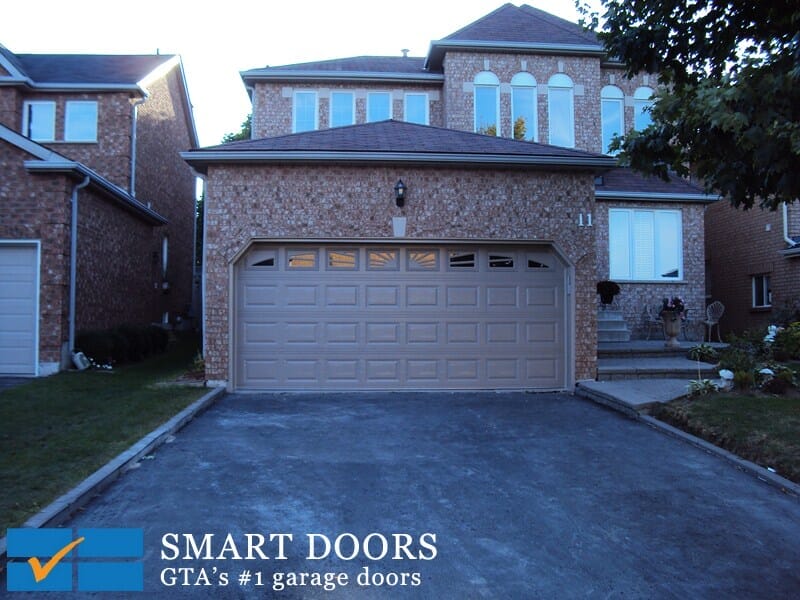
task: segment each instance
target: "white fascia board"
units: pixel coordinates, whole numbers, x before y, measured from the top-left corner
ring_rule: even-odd
[[[169,223],[167,219],[141,202],[124,190],[82,164],[74,161],[63,159],[49,161],[41,160],[25,161],[24,166],[27,171],[33,173],[73,173],[90,177],[90,185],[104,192],[129,209],[143,216],[149,221],[159,224]]]
[[[617,200],[640,201],[674,201],[687,202],[710,203],[720,200],[719,196],[704,194],[672,193],[626,192],[602,191],[596,191],[595,196],[597,200]]]
[[[162,63],[143,78],[137,82],[138,87],[145,89],[153,82],[163,77],[172,69],[181,64],[180,56],[176,54]]]
[[[342,81],[412,83],[441,83],[444,79],[444,75],[431,73],[410,74],[406,73],[347,71],[294,70],[278,71],[263,70],[257,71],[240,71],[240,76],[245,83],[251,82],[268,81],[304,82],[311,81]]]
[[[1,124],[0,125],[0,138],[43,161],[58,161],[67,160],[63,156],[16,132]]]
[[[525,155],[446,153],[393,152],[307,151],[277,151],[273,152],[261,151],[209,151],[181,152],[181,157],[189,163],[229,163],[344,162],[356,164],[397,163],[430,164],[442,165],[475,164],[498,166],[522,166],[558,168],[558,167],[596,169],[606,170],[616,164],[614,158],[600,157],[529,156]]]
[[[800,257],[800,244],[796,244],[796,245],[781,251],[780,252],[783,256],[789,258]]]

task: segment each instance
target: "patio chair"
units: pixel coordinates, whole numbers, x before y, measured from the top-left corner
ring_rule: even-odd
[[[721,336],[719,322],[725,310],[724,304],[719,301],[713,301],[706,309],[706,318],[704,322],[708,332],[707,342],[711,341],[712,330],[715,325],[717,326],[718,340],[721,344]]]
[[[652,327],[656,326],[659,330],[663,331],[663,321],[658,312],[654,310],[652,306],[646,305],[644,309],[644,326],[647,327],[647,340],[651,339],[650,338]]]

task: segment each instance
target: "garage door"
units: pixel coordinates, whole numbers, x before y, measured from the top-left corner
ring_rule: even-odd
[[[36,375],[37,343],[38,279],[37,275],[38,249],[36,245],[0,244],[0,375]]]
[[[323,246],[308,247],[256,245],[241,259],[236,269],[234,382],[238,389],[330,390],[335,389],[561,389],[566,388],[567,360],[565,290],[565,267],[552,250],[520,247],[424,247],[412,246],[363,247]]]

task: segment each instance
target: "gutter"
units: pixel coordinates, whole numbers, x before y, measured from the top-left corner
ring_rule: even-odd
[[[135,196],[136,173],[137,130],[137,125],[138,107],[144,104],[148,100],[149,96],[146,91],[143,97],[133,102],[132,106],[131,143],[130,174],[130,179],[129,192],[131,196]]]
[[[788,206],[785,201],[782,205],[783,231],[783,236],[784,240],[789,246],[790,250],[799,244],[793,239],[789,236],[788,215]]]
[[[440,74],[426,73],[413,74],[409,73],[376,72],[372,73],[360,71],[337,71],[301,70],[265,71],[247,71],[239,73],[247,88],[249,83],[260,81],[284,81],[288,82],[299,81],[350,81],[373,82],[416,83],[440,83],[444,81],[444,76]]]
[[[679,193],[659,192],[661,193],[636,192],[596,191],[595,196],[596,200],[622,200],[645,201],[675,201],[705,203],[712,203],[718,200],[720,196],[715,196],[704,194]]]
[[[70,242],[70,268],[68,320],[68,344],[70,355],[74,352],[75,348],[76,295],[77,283],[77,253],[78,231],[78,191],[88,186],[91,180],[90,176],[86,175],[81,183],[76,184],[72,189],[71,200],[71,219]]]
[[[395,163],[433,165],[452,165],[467,164],[516,167],[579,168],[606,170],[616,165],[615,159],[607,157],[559,156],[542,156],[495,154],[395,152],[318,151],[192,151],[179,153],[189,164],[205,166],[210,163],[274,163],[297,162],[307,163],[322,162],[345,162],[355,164]]]

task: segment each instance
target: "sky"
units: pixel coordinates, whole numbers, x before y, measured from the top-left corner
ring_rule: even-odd
[[[504,4],[502,0],[406,0],[398,3],[381,0],[260,0],[228,0],[213,3],[194,0],[138,0],[123,3],[106,0],[40,0],[34,3],[5,2],[0,20],[0,42],[14,53],[181,54],[201,147],[217,144],[225,133],[238,131],[251,106],[239,73],[254,68],[362,55],[400,56],[405,47],[411,56],[426,56],[431,40],[441,39]],[[575,22],[578,17],[572,0],[526,0],[528,4]],[[36,19],[30,14],[35,5]]]

